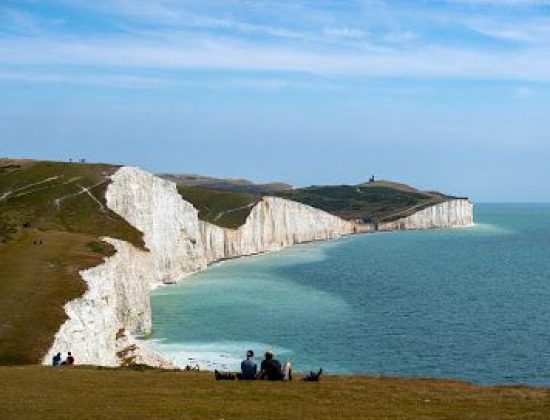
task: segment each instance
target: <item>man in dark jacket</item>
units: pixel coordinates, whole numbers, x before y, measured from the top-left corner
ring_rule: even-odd
[[[274,358],[272,353],[268,351],[265,354],[265,358],[262,362],[260,371],[258,375],[258,379],[265,379],[273,381],[284,380],[291,380],[292,376],[291,371],[291,365],[289,361],[285,362],[285,364],[282,368],[280,362]]]
[[[241,374],[238,379],[248,380],[252,380],[256,379],[257,371],[257,365],[254,359],[254,353],[252,350],[248,350],[246,354],[246,359],[241,362]]]

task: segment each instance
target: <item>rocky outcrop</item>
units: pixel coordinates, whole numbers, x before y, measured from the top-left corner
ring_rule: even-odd
[[[455,199],[434,205],[419,211],[410,216],[392,222],[382,223],[379,226],[379,230],[383,231],[404,230],[419,230],[470,226],[474,223],[473,216],[473,203],[466,199]]]
[[[226,229],[198,220],[198,211],[178,194],[175,184],[135,168],[123,167],[114,174],[105,196],[108,207],[142,232],[146,249],[139,249],[129,243],[109,238],[103,238],[115,247],[116,253],[98,266],[82,271],[81,275],[89,288],[83,296],[66,304],[65,308],[68,318],[55,336],[53,345],[43,361],[48,364],[55,352],[73,351],[79,363],[113,366],[129,361],[170,367],[161,357],[139,348],[134,337],[148,334],[151,330],[151,314],[149,291],[160,285],[179,281],[189,274],[204,268],[210,263],[224,259],[277,250],[299,243],[330,239],[360,231],[356,225],[325,212],[300,203],[273,197],[264,197],[253,209],[243,225],[237,229]],[[436,227],[464,226],[472,223],[472,205],[466,200],[454,200],[422,211],[385,228],[398,229],[422,229]]]

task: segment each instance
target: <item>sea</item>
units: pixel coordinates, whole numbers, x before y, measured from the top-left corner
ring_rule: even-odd
[[[550,385],[550,204],[476,204],[475,209],[475,227],[440,230],[365,234],[330,241],[300,245],[277,252],[226,261],[189,277],[179,284],[161,288],[152,292],[153,333],[144,343],[181,366],[198,364],[202,369],[237,370],[246,351],[252,349],[259,358],[269,349],[282,361],[291,360],[295,371],[307,372],[321,368],[332,374],[357,374],[458,379],[480,384],[515,384]]]

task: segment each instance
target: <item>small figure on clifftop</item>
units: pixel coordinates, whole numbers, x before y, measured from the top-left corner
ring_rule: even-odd
[[[74,365],[74,357],[73,357],[71,352],[68,352],[68,355],[64,362],[63,361],[62,365]]]
[[[59,366],[61,363],[61,354],[59,351],[52,359],[52,366],[55,367]]]

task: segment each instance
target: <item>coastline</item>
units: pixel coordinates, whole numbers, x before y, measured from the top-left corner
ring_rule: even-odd
[[[220,352],[219,347],[223,342],[184,342],[169,344],[163,344],[163,339],[143,337],[136,337],[139,346],[157,354],[172,365],[183,369],[186,365],[199,365],[201,370],[212,371],[216,369],[221,370],[234,370],[239,364],[243,355],[248,348],[261,349],[269,349],[278,354],[282,353],[281,358],[285,361],[285,355],[290,351],[282,347],[278,347],[275,343],[242,342],[242,345],[230,340],[225,344],[225,350]],[[308,246],[322,247],[338,246],[339,242],[351,241],[369,234],[386,234],[412,232],[418,232],[422,230],[396,230],[391,231],[361,232],[328,240],[296,244],[290,247],[278,250],[267,251],[263,253],[232,258],[212,263],[207,267],[192,274],[174,284],[166,285],[171,287],[180,287],[182,283],[191,279],[198,274],[204,274],[211,270],[232,262],[247,261],[254,258],[263,258],[270,255],[288,252]],[[366,374],[372,374],[372,372],[337,371],[332,373],[347,376],[352,376]],[[475,228],[476,224],[474,223],[468,226],[458,226],[450,229],[454,230]],[[441,230],[450,230],[446,229],[429,229],[430,231]],[[185,329],[185,322],[181,326]],[[287,256],[291,259],[295,257]],[[168,287],[160,286],[164,289]]]
[[[148,336],[152,326],[149,292],[166,283],[177,283],[219,261],[278,251],[297,244],[324,241],[358,233],[355,224],[310,206],[280,198],[265,197],[254,207],[243,225],[237,229],[221,228],[198,219],[198,210],[180,196],[174,183],[134,167],[122,167],[113,175],[105,193],[107,207],[142,232],[147,251],[140,250],[126,242],[108,238],[104,239],[116,246],[116,253],[102,264],[82,271],[81,276],[89,286],[85,295],[67,303],[64,308],[69,318],[60,328],[49,351],[42,361],[47,364],[55,351],[74,351],[83,363],[111,366],[132,362],[159,365],[159,356],[139,349],[139,337]],[[456,224],[465,225],[473,221],[473,204],[467,200],[455,200],[437,205],[403,220],[400,229],[431,228],[445,228]]]

